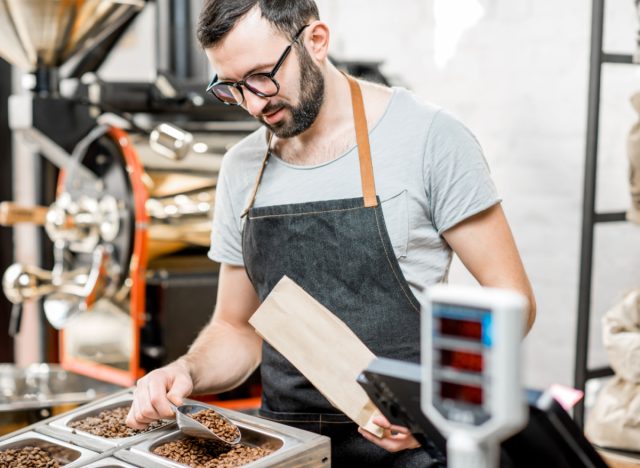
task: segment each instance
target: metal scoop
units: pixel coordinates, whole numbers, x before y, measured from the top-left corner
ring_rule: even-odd
[[[213,409],[204,405],[190,404],[184,405],[177,407],[171,404],[176,416],[176,420],[179,428],[182,433],[189,436],[204,439],[213,440],[221,444],[232,446],[237,445],[241,439],[241,435],[240,431],[234,423],[224,416],[216,412],[216,415],[223,419],[227,423],[237,429],[237,438],[230,442],[220,437],[203,424],[194,419],[191,415],[192,414],[205,410],[213,411]]]

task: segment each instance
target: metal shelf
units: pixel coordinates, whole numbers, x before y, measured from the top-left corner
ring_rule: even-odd
[[[587,380],[605,377],[613,375],[614,373],[613,369],[608,366],[604,366],[606,367],[595,368],[587,370],[586,374]]]
[[[600,102],[602,70],[604,64],[634,64],[632,55],[627,54],[605,53],[603,49],[603,40],[605,0],[592,0],[591,45],[589,76],[588,107],[583,195],[583,210],[581,236],[580,272],[578,298],[576,349],[575,354],[574,383],[576,388],[584,391],[588,380],[613,374],[610,368],[602,368],[592,369],[588,367],[589,339],[591,311],[594,238],[595,225],[599,223],[622,222],[626,220],[625,212],[613,212],[595,213],[597,177]],[[584,404],[581,400],[574,409],[574,418],[579,427],[584,427]]]
[[[594,213],[594,223],[600,223],[621,222],[626,222],[626,212],[605,212],[603,213]]]
[[[633,56],[629,54],[624,54],[604,53],[603,51],[601,58],[601,63],[607,63],[630,64],[634,64],[633,60]]]

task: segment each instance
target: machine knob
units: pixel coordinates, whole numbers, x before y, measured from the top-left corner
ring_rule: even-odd
[[[36,299],[51,293],[57,289],[53,282],[53,276],[51,272],[43,270],[37,267],[19,264],[12,264],[6,271],[3,277],[3,290],[7,298],[14,304],[20,304],[27,300]]]
[[[98,244],[99,240],[98,222],[96,218],[98,207],[97,201],[89,198],[83,199],[81,204],[77,201],[73,200],[69,194],[65,192],[59,196],[57,200],[50,207],[46,217],[45,229],[50,238],[54,242],[62,241],[71,244],[75,247],[80,247],[73,250],[89,252]]]
[[[193,135],[190,133],[169,123],[161,123],[151,132],[149,142],[152,149],[157,153],[173,161],[179,161],[185,158],[191,150],[193,142]]]
[[[47,317],[56,328],[61,328],[69,317],[83,307],[91,307],[93,303],[105,294],[111,294],[108,289],[110,279],[116,272],[111,267],[111,247],[100,245],[93,252],[92,265],[88,268],[80,268],[70,271],[64,271],[57,269],[46,271],[34,266],[18,264],[11,265],[6,271],[3,278],[3,289],[6,296],[12,304],[21,304],[28,300],[35,300],[47,295],[44,301],[44,307]],[[16,325],[10,330],[19,330],[20,314],[20,309],[13,308],[12,320]]]
[[[61,241],[69,244],[71,250],[82,252],[92,252],[101,240],[111,242],[116,238],[120,231],[120,214],[117,200],[109,194],[98,200],[87,197],[81,197],[77,200],[72,199],[71,195],[65,192],[60,195],[56,201],[50,207],[46,216],[45,229],[52,241],[56,242]]]

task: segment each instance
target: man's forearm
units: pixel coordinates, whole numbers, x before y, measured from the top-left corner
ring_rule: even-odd
[[[247,379],[260,363],[262,341],[251,327],[237,327],[214,319],[199,335],[190,348],[187,354],[178,359],[175,364],[186,366],[191,376],[194,386],[194,393],[217,393],[229,390],[238,386]]]

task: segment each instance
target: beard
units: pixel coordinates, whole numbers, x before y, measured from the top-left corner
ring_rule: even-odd
[[[291,118],[284,118],[279,122],[273,125],[269,125],[261,119],[262,123],[279,138],[290,138],[299,135],[308,129],[315,121],[320,111],[324,98],[325,85],[324,78],[320,69],[313,61],[306,48],[300,46],[298,55],[300,68],[300,87],[299,91],[300,103],[296,106],[292,106],[286,103],[274,103],[267,105],[262,114],[270,114],[280,109],[289,109]]]

